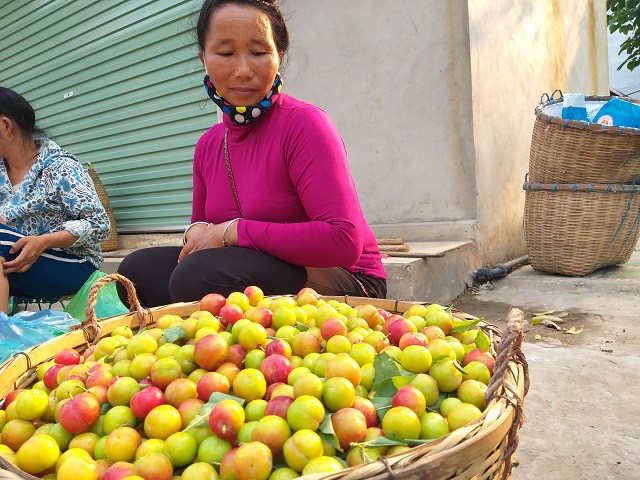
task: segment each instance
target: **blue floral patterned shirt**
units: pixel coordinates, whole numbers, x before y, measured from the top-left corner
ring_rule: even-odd
[[[108,238],[110,230],[109,218],[98,197],[92,182],[88,174],[74,156],[50,140],[43,139],[37,141],[39,152],[33,165],[15,191],[8,177],[5,161],[0,161],[0,218],[4,219],[6,225],[28,236],[38,235],[65,230],[78,237],[76,242],[63,250],[69,253],[86,259],[99,269],[103,261],[99,244]]]

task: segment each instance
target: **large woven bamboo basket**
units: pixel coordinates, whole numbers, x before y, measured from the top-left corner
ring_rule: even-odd
[[[548,113],[548,108],[562,102],[562,97],[549,99],[541,103],[535,110],[536,118],[533,131],[530,154],[529,173],[532,181],[547,183],[589,183],[613,183],[630,184],[640,172],[640,129],[601,125],[582,121],[567,120]],[[607,101],[613,97],[587,96],[587,101]],[[628,100],[639,104],[636,100]]]
[[[533,268],[540,271],[575,276],[582,276],[602,267],[622,264],[628,261],[638,240],[640,232],[640,187],[635,185],[569,184],[542,184],[527,181],[523,187],[526,191],[525,210],[525,234],[530,261]]]
[[[523,313],[513,308],[508,317],[507,330],[504,335],[495,327],[485,323],[480,324],[491,340],[496,358],[496,369],[487,391],[487,407],[481,416],[473,422],[435,441],[377,461],[329,475],[302,476],[305,480],[424,479],[505,479],[511,476],[513,456],[517,446],[519,429],[523,421],[523,400],[529,387],[528,366],[521,349]],[[187,316],[199,309],[199,302],[174,304],[146,310],[138,303],[132,283],[118,274],[102,277],[94,284],[89,297],[86,319],[78,329],[17,354],[0,366],[0,399],[16,388],[24,387],[33,382],[37,366],[51,359],[60,349],[73,348],[81,351],[104,336],[108,336],[115,328],[125,325],[135,329],[152,324],[164,314]],[[127,289],[132,310],[130,314],[108,318],[98,323],[94,311],[98,289],[108,282],[121,281]],[[402,313],[419,302],[409,302],[350,297],[323,297],[327,299],[336,299],[354,306],[370,303],[380,308]],[[0,457],[0,480],[38,479],[23,472]],[[457,311],[456,316],[465,319],[476,318]]]
[[[97,172],[90,162],[89,165],[88,173],[94,185],[97,194],[109,218],[111,228],[109,238],[100,244],[101,251],[106,252],[117,250],[119,247],[119,242],[115,216],[114,212],[110,205],[110,199],[106,190],[99,177]]]

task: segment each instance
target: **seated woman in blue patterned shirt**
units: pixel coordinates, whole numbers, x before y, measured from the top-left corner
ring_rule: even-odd
[[[36,298],[48,298],[74,294],[100,266],[102,262],[99,243],[107,239],[110,231],[109,219],[97,195],[91,179],[74,156],[46,138],[34,139],[35,115],[32,107],[23,97],[8,88],[0,87],[0,177],[0,310],[7,313],[9,296],[26,296]]]

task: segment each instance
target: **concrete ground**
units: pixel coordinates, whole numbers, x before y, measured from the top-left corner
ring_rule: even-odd
[[[523,310],[530,322],[533,312],[555,311],[568,313],[558,325],[566,329],[573,325],[577,330],[584,326],[582,334],[571,335],[540,325],[528,325],[524,350],[530,366],[531,388],[525,402],[526,422],[521,430],[520,444],[515,457],[520,464],[514,471],[513,480],[590,479],[639,479],[638,457],[640,447],[640,251],[636,251],[629,262],[622,267],[603,269],[583,278],[574,278],[542,274],[525,265],[504,278],[464,294],[453,303],[455,307],[501,326],[510,306],[517,306]]]

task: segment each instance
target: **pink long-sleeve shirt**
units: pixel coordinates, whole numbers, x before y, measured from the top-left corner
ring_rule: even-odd
[[[239,245],[265,252],[290,263],[310,267],[345,267],[348,271],[386,278],[376,240],[364,217],[347,161],[346,148],[335,126],[323,110],[282,93],[259,120],[247,126],[236,126],[225,113],[223,123],[215,125],[200,137],[195,149],[193,171],[193,208],[191,220],[221,223],[239,216],[225,166],[223,141],[225,129],[229,129],[229,156],[238,195],[244,216],[237,226]]]

